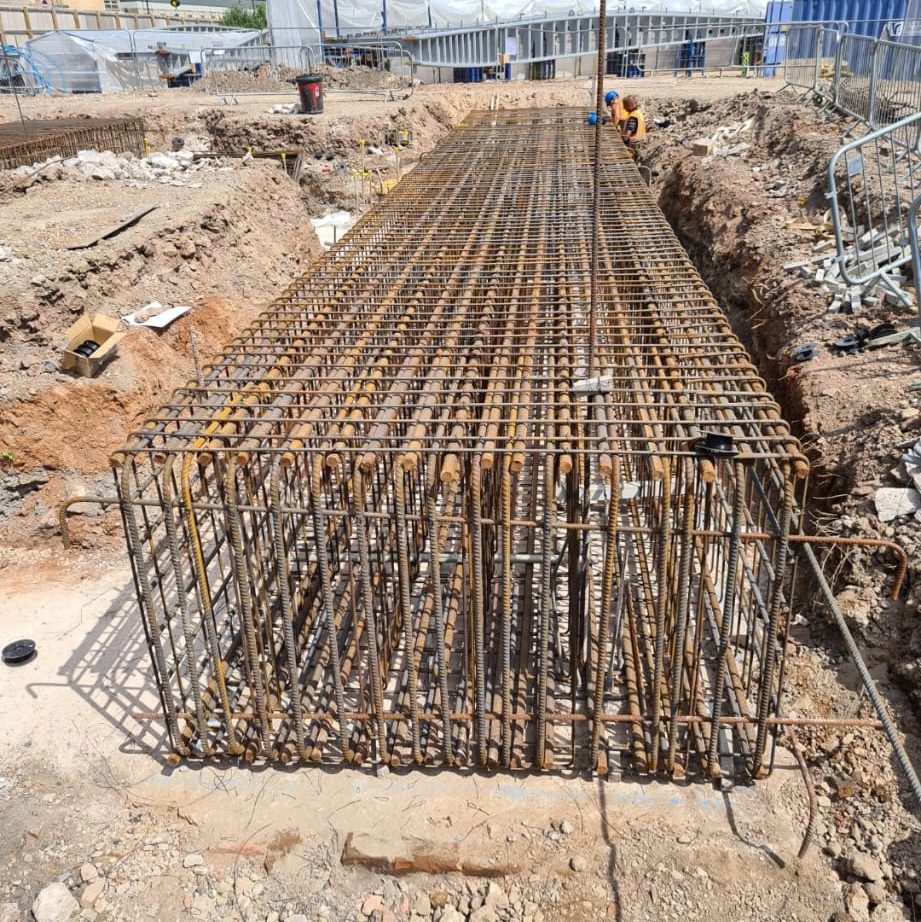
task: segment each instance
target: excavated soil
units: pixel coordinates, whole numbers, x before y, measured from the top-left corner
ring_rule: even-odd
[[[713,104],[692,102],[661,106],[672,124],[651,136],[642,156],[666,215],[771,384],[812,460],[812,528],[820,534],[893,539],[910,557],[908,597],[894,603],[885,596],[894,563],[884,551],[828,554],[824,565],[891,713],[896,716],[915,764],[921,764],[917,703],[921,698],[921,636],[915,616],[921,592],[910,584],[921,563],[921,526],[909,516],[886,525],[878,520],[873,499],[879,486],[905,485],[905,474],[895,469],[904,448],[921,435],[921,409],[911,385],[921,380],[921,351],[913,342],[842,356],[829,346],[842,335],[886,321],[905,329],[916,310],[881,305],[854,313],[828,312],[832,298],[809,278],[783,265],[812,258],[818,245],[830,237],[824,170],[850,125],[835,115],[758,91]],[[825,733],[805,733],[805,747],[821,796],[820,836],[828,856],[836,860],[853,845],[891,863],[894,875],[887,889],[908,910],[919,893],[915,873],[921,838],[905,789],[893,800],[895,773],[888,745],[873,732]],[[872,714],[853,692],[860,686],[838,636],[818,608],[797,623],[787,688],[788,712]],[[725,128],[743,129],[721,145],[736,153],[694,156],[691,143]],[[814,360],[794,362],[793,349],[808,342],[819,345]],[[853,919],[865,915],[860,895],[849,909]],[[871,904],[884,893],[869,889]]]
[[[199,174],[201,189],[146,183],[140,188],[113,181],[47,181],[9,198],[3,206],[9,222],[2,241],[13,255],[0,265],[0,449],[4,462],[0,477],[0,534],[7,535],[3,557],[57,530],[57,508],[66,495],[112,492],[107,459],[166,397],[195,374],[190,335],[195,330],[199,352],[204,359],[240,330],[321,251],[298,190],[276,162],[238,162]],[[129,327],[116,356],[96,378],[82,378],[59,370],[69,327],[82,315],[100,313],[118,319],[155,300],[163,304],[191,306],[191,311],[163,331],[142,327]],[[88,249],[67,250],[150,204],[158,207],[134,226]],[[118,531],[114,516],[105,531]],[[86,504],[77,511],[98,512]]]

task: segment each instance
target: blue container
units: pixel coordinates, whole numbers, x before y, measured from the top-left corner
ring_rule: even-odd
[[[461,68],[454,68],[454,83],[477,83],[483,81],[483,69],[480,67],[465,67]]]
[[[850,33],[860,35],[865,35],[866,24],[862,15],[860,0],[848,0],[844,13],[840,18],[845,19],[848,23]]]
[[[777,72],[777,66],[783,62],[785,39],[785,35],[781,30],[781,24],[791,22],[797,9],[801,12],[804,6],[804,0],[770,0],[767,6],[766,15],[766,32],[764,45],[762,51],[762,64],[764,76],[775,76]]]
[[[770,0],[767,6],[766,17],[766,24],[769,26],[786,22],[789,22],[792,17],[795,4],[790,0]]]
[[[904,19],[906,0],[793,0],[790,22],[808,22],[819,21],[831,24],[837,21],[848,21],[850,32],[878,37],[885,22]],[[775,20],[767,18],[768,25]],[[768,16],[772,15],[768,6]]]

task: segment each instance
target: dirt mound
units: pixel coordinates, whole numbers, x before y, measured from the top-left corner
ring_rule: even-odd
[[[14,256],[0,266],[4,284],[0,297],[0,448],[4,464],[7,524],[14,522],[20,540],[54,526],[56,504],[68,493],[109,489],[108,457],[171,391],[194,376],[189,332],[195,329],[203,362],[246,325],[321,250],[297,188],[275,163],[259,162],[215,172],[213,182],[195,190],[152,184],[146,189],[128,189],[117,183],[52,183],[36,188],[7,206],[13,219],[6,240]],[[129,328],[115,359],[95,379],[75,378],[58,370],[66,331],[79,315],[99,311],[116,318],[135,311],[151,300],[191,306],[191,311],[162,332],[144,327]],[[68,242],[94,228],[104,228],[148,201],[159,206],[137,225],[90,249],[70,252]]]
[[[398,104],[385,107],[366,101],[364,105],[365,112],[358,118],[348,115],[339,116],[329,112],[307,118],[302,115],[282,116],[260,115],[254,118],[230,108],[214,108],[203,113],[202,120],[212,140],[214,150],[244,150],[250,146],[269,150],[276,149],[299,148],[309,153],[319,149],[360,166],[362,139],[369,145],[385,147],[387,131],[395,127],[411,129],[414,139],[412,152],[431,149],[444,133],[473,106],[453,97],[449,100],[420,96]]]

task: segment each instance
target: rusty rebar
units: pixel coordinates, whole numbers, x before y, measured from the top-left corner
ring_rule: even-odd
[[[114,459],[131,554],[173,746],[190,755],[233,753],[258,758],[524,768],[746,773],[754,762],[771,765],[786,650],[783,631],[795,600],[786,544],[798,538],[808,465],[774,401],[666,222],[617,136],[593,134],[580,110],[475,112],[243,333],[201,369],[200,379],[175,393]]]

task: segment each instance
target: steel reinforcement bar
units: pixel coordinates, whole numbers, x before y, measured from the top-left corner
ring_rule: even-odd
[[[147,423],[113,460],[138,595],[172,747],[182,756],[238,755],[251,759],[432,764],[712,775],[763,774],[773,762],[793,580],[788,541],[807,480],[808,466],[765,387],[613,132],[602,147],[597,309],[591,318],[593,135],[576,109],[475,112],[415,168],[382,202]]]
[[[144,124],[140,118],[96,118],[87,119],[69,118],[0,123],[0,169],[11,169],[40,162],[54,156],[65,158],[74,157],[80,150],[91,149],[119,152],[129,151],[139,156],[144,155]]]

